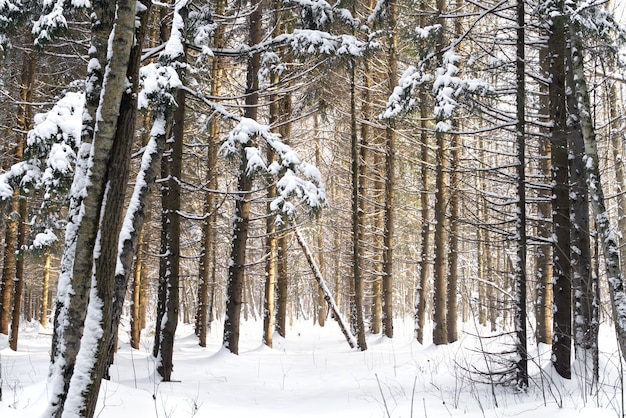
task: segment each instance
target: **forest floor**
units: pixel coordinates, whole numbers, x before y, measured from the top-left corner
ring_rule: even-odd
[[[574,364],[574,377],[567,381],[556,376],[550,365],[549,346],[532,347],[531,384],[527,391],[520,392],[510,385],[494,385],[484,372],[498,369],[497,361],[512,359],[512,355],[496,355],[488,364],[482,350],[499,353],[513,348],[504,341],[507,337],[476,339],[476,328],[466,323],[466,332],[458,343],[438,347],[429,342],[422,345],[414,341],[411,321],[395,322],[395,335],[393,340],[370,334],[366,351],[351,350],[334,322],[329,320],[324,328],[313,325],[311,321],[300,321],[289,328],[286,340],[276,336],[273,350],[260,345],[262,323],[251,321],[243,325],[239,357],[221,349],[221,328],[215,323],[206,349],[199,347],[191,326],[180,326],[175,348],[173,383],[159,383],[151,354],[151,335],[145,335],[140,351],[129,348],[127,332],[122,332],[111,381],[103,382],[96,414],[99,418],[200,417],[256,418],[263,417],[388,417],[532,417],[549,414],[551,418],[586,417],[621,417],[624,409],[623,375],[611,328],[603,328],[601,338],[600,385],[591,388],[579,363]],[[24,327],[20,335],[18,353],[9,350],[5,336],[0,336],[1,375],[3,399],[0,403],[0,418],[35,418],[40,416],[47,403],[47,375],[51,332],[34,325]]]

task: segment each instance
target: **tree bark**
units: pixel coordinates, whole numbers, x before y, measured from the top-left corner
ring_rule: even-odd
[[[233,218],[233,233],[231,245],[231,259],[228,271],[227,295],[228,299],[224,329],[224,347],[234,354],[239,354],[239,332],[244,280],[245,262],[249,223],[251,205],[250,198],[250,193],[252,186],[252,181],[247,172],[248,161],[244,147],[240,154],[240,161],[237,185],[237,194],[235,198],[235,212]],[[259,52],[253,52],[248,59],[244,117],[257,120],[257,108],[259,101],[259,91],[258,73],[261,63],[261,57]],[[259,44],[263,39],[262,21],[263,13],[262,0],[255,0],[254,9],[249,17],[249,47]]]
[[[214,230],[216,215],[216,196],[214,192],[217,188],[217,156],[219,145],[220,120],[215,117],[210,120],[207,156],[207,186],[209,190],[205,193],[204,202],[205,217],[202,222],[202,236],[199,265],[198,307],[197,312],[196,332],[201,347],[206,347],[207,341],[207,331],[210,325],[209,318],[209,309],[210,301],[209,294],[211,278],[211,249],[215,244],[215,235]],[[222,82],[224,67],[222,58],[215,56],[213,60],[211,71],[211,96],[216,97],[221,97]],[[224,28],[221,24],[216,29],[214,36],[214,44],[216,48],[224,48]],[[215,6],[215,15],[225,15],[226,0],[217,0]]]
[[[516,233],[517,237],[516,248],[516,260],[513,267],[514,271],[515,305],[514,310],[516,334],[516,350],[517,354],[516,369],[516,383],[518,388],[522,390],[528,387],[527,317],[527,279],[526,268],[527,244],[526,221],[526,93],[525,73],[526,69],[525,46],[525,0],[518,0],[516,5],[517,29],[516,52],[516,110],[517,122],[516,126],[517,146],[517,178]]]
[[[553,291],[555,312],[553,319],[553,325],[554,333],[553,337],[552,354],[553,364],[558,374],[567,379],[571,379],[571,298],[570,239],[571,227],[570,216],[567,132],[567,122],[565,77],[566,73],[565,64],[566,53],[565,44],[565,20],[562,14],[552,17],[552,22],[549,46],[551,84],[549,88],[552,143],[553,213],[553,225],[555,239],[553,243],[554,285]],[[563,5],[559,2],[561,10]]]
[[[385,193],[383,243],[382,314],[382,333],[389,338],[393,338],[393,260],[395,209],[394,197],[395,179],[396,140],[395,125],[393,120],[388,120],[385,132]],[[387,50],[388,87],[390,93],[398,83],[398,63],[397,52],[396,21],[398,14],[396,0],[389,0],[388,5],[387,26],[389,30]]]

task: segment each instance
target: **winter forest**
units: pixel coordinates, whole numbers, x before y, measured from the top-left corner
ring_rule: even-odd
[[[336,416],[341,417],[534,416],[544,410],[556,416],[625,416],[623,367],[626,348],[626,219],[625,106],[626,34],[618,4],[602,0],[236,0],[0,0],[0,237],[0,417],[45,417]]]

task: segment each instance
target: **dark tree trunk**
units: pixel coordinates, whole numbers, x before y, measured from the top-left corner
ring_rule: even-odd
[[[567,379],[571,378],[571,372],[572,300],[570,258],[570,235],[571,231],[569,186],[567,132],[567,114],[565,103],[566,97],[565,78],[566,74],[565,61],[566,56],[565,39],[565,18],[561,15],[553,16],[549,43],[549,47],[551,83],[549,87],[552,144],[553,212],[553,224],[555,240],[553,244],[554,276],[554,286],[553,291],[555,312],[553,319],[553,326],[554,332],[552,349],[554,366],[559,375]],[[559,2],[561,8],[564,6]]]

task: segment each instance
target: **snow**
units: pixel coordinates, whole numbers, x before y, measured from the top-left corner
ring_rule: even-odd
[[[294,53],[301,55],[318,54],[322,54],[334,56],[354,56],[358,57],[363,56],[366,51],[371,48],[375,48],[377,44],[359,41],[355,36],[343,34],[339,35],[334,35],[324,31],[305,29],[297,29],[291,34],[286,34],[276,37],[275,42],[280,43],[286,42],[290,44],[293,49]]]
[[[141,350],[129,348],[127,330],[122,330],[111,381],[103,381],[96,413],[101,418],[140,417],[266,417],[466,417],[470,418],[495,417],[612,418],[621,414],[619,366],[612,329],[606,327],[601,330],[601,383],[598,391],[589,396],[581,364],[574,362],[574,377],[570,382],[559,378],[549,364],[551,347],[544,345],[531,347],[531,384],[527,393],[515,391],[513,387],[492,386],[478,381],[478,376],[469,372],[471,368],[486,370],[484,358],[479,352],[472,352],[480,346],[476,339],[467,335],[457,343],[436,347],[429,341],[423,346],[413,340],[413,321],[396,321],[394,339],[368,335],[368,351],[351,350],[337,325],[329,320],[322,329],[301,319],[288,329],[286,339],[274,336],[274,349],[261,346],[262,324],[257,322],[243,322],[239,357],[222,350],[221,321],[213,324],[206,349],[199,347],[190,325],[180,327],[175,346],[173,383],[162,383],[156,377],[155,360],[151,355],[151,334],[142,335]],[[22,329],[18,353],[7,348],[7,336],[0,336],[0,354],[2,359],[4,400],[0,404],[0,415],[4,418],[30,418],[40,416],[46,406],[49,389],[46,382],[50,330],[40,329],[38,324],[32,322]],[[502,349],[489,340],[484,340],[487,349]],[[477,330],[466,324],[470,333]]]

